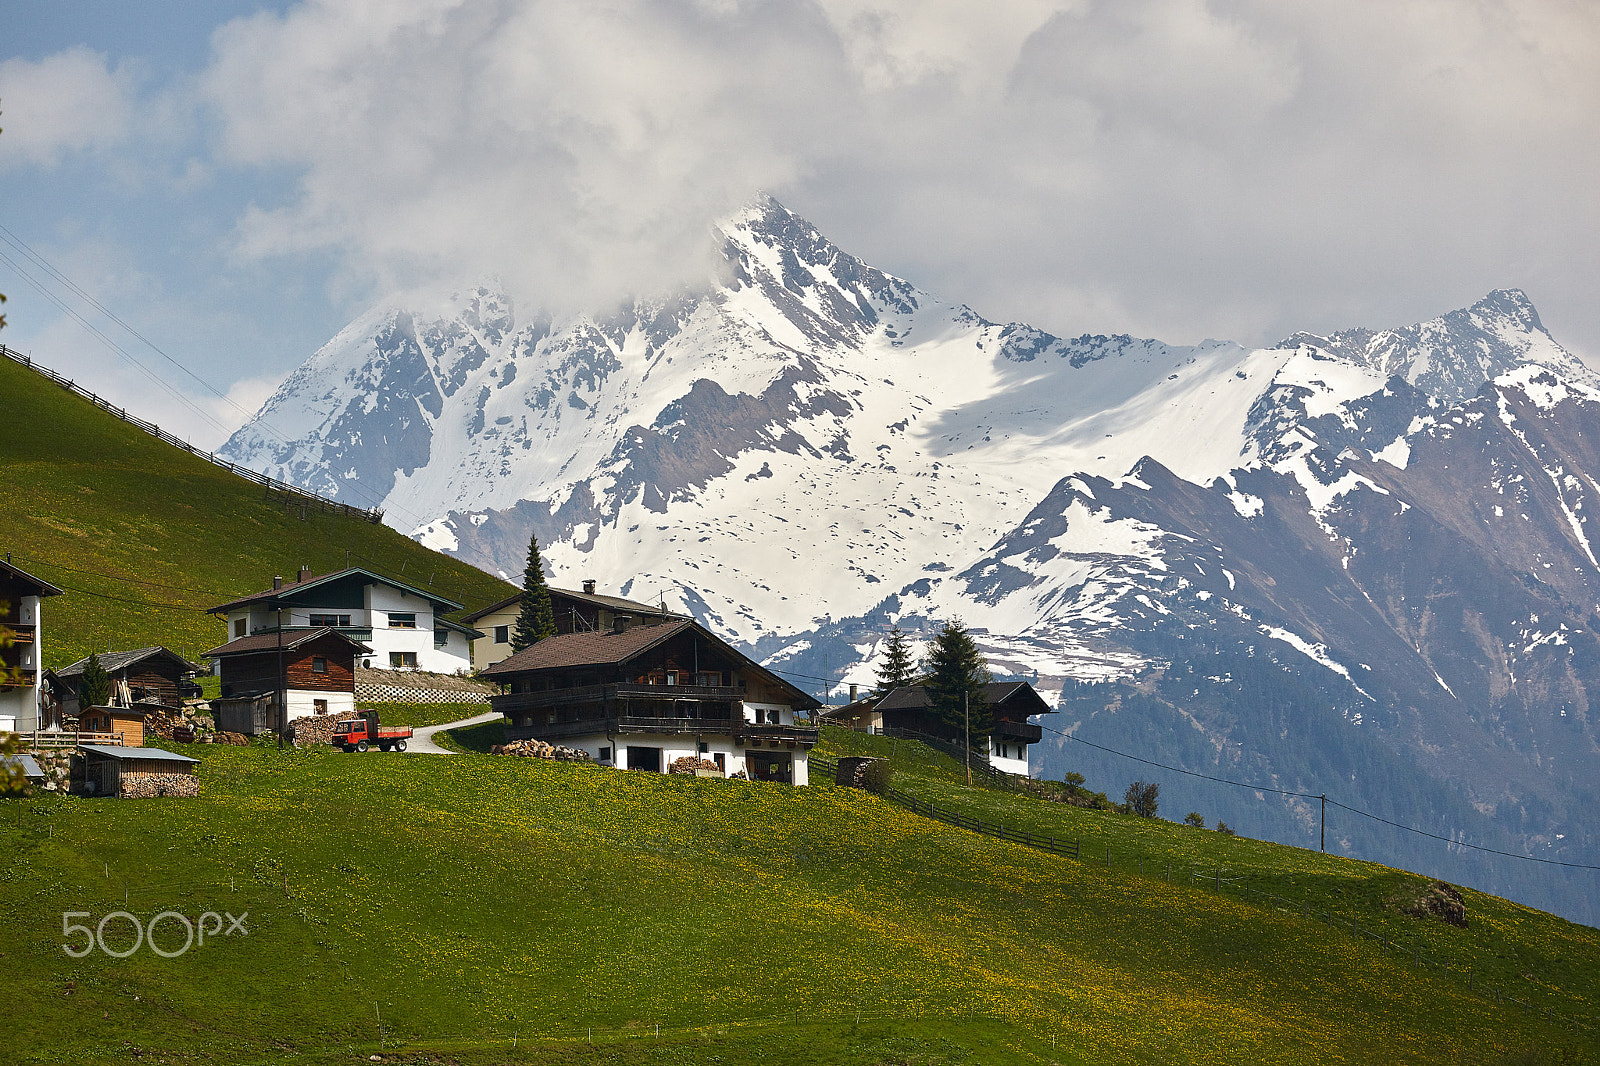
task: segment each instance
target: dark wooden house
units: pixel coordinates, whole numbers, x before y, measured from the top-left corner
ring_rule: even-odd
[[[182,689],[185,681],[205,669],[160,645],[139,649],[101,654],[96,657],[115,685],[120,682],[127,686],[131,702],[142,702],[174,709],[182,706]],[[88,661],[86,657],[54,673],[62,688],[62,714],[67,719],[80,716],[79,695],[83,673]]]
[[[991,723],[985,737],[973,737],[974,745],[995,769],[1026,776],[1029,770],[1028,747],[1042,740],[1043,728],[1028,719],[1055,712],[1026,681],[991,682],[983,687],[983,697]],[[897,688],[880,697],[870,697],[826,712],[826,720],[869,732],[891,734],[898,731],[925,734],[953,744],[962,742],[962,730],[944,721],[933,709],[931,694],[922,683]]]
[[[818,739],[816,729],[795,723],[795,713],[819,707],[818,701],[749,658],[690,619],[652,619],[653,624],[635,624],[623,614],[608,629],[565,633],[550,637],[488,668],[487,676],[503,685],[503,693],[490,698],[493,708],[505,716],[507,739],[534,738],[584,749],[599,762],[624,768],[666,772],[677,759],[698,758],[730,775],[806,784],[808,752]]]
[[[309,630],[275,630],[241,637],[205,653],[220,662],[220,698],[212,702],[219,730],[252,734],[266,730],[282,732],[294,718],[354,711],[354,670],[357,657],[371,653],[371,648],[332,627]]]

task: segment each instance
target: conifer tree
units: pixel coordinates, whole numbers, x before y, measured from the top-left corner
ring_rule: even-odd
[[[946,623],[935,639],[925,664],[929,677],[926,683],[934,712],[957,739],[969,728],[974,748],[981,749],[991,725],[989,710],[985,701],[983,687],[991,681],[986,662],[960,620],[956,618]]]
[[[112,685],[110,676],[100,663],[96,655],[91,654],[85,664],[80,685],[81,702],[79,707],[104,706],[109,702]]]
[[[876,692],[878,696],[886,695],[894,689],[911,683],[914,678],[914,664],[906,634],[896,626],[891,629],[885,651],[884,662],[878,667]]]
[[[543,639],[556,633],[553,609],[548,587],[546,583],[535,535],[531,533],[519,615],[515,625],[511,643],[514,651],[519,651]]]

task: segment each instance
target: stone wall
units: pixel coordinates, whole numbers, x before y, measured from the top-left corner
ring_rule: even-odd
[[[198,795],[198,777],[189,774],[136,772],[122,774],[118,797],[124,799],[164,797],[194,797]]]
[[[426,704],[443,703],[487,703],[489,696],[498,691],[496,687],[456,675],[409,670],[385,670],[358,667],[355,672],[354,689],[357,700],[365,702],[392,702]]]

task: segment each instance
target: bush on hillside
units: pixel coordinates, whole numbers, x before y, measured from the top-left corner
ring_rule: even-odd
[[[1200,813],[1191,811],[1186,816],[1183,823],[1191,827],[1204,828],[1205,824],[1205,819]]]
[[[1129,784],[1125,794],[1125,804],[1127,812],[1143,818],[1156,818],[1158,809],[1159,784],[1137,780]]]

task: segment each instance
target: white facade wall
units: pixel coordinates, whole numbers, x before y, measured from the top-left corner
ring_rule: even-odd
[[[794,725],[793,711],[788,705],[760,703],[744,701],[744,720],[756,724],[771,724]],[[775,712],[778,716],[776,723],[772,717]]]
[[[363,607],[358,609],[309,606],[288,608],[278,611],[258,606],[242,608],[228,614],[228,640],[277,627],[280,616],[285,627],[310,627],[312,614],[349,615],[349,628],[370,629],[372,638],[366,642],[373,650],[372,654],[362,656],[362,661],[381,669],[396,668],[391,655],[409,653],[415,656],[417,669],[448,674],[471,671],[472,652],[464,634],[450,629],[444,646],[435,647],[435,617],[432,602],[383,584],[369,583],[363,589]],[[410,614],[415,616],[415,628],[399,628],[392,625],[391,614]],[[246,622],[245,634],[238,634],[236,623],[241,619]]]
[[[335,714],[355,711],[355,701],[353,693],[288,689],[287,700],[288,719],[292,720],[319,714]],[[325,700],[327,704],[326,710],[320,710],[314,705],[317,700]]]
[[[1016,741],[1003,741],[989,737],[988,756],[991,766],[997,771],[1029,777],[1029,750],[1031,746],[1022,744]]]
[[[678,734],[666,735],[634,734],[608,738],[601,733],[557,742],[562,745],[583,750],[603,765],[626,769],[626,755],[628,746],[661,748],[661,772],[666,773],[676,759],[688,757],[699,757],[715,763],[717,754],[722,754],[726,775],[748,773],[745,748],[734,746],[730,737],[709,737],[705,739],[707,751],[699,752],[696,739]],[[792,783],[797,786],[809,784],[808,751],[797,749],[786,753],[791,756]],[[604,749],[610,750],[610,759],[600,758]]]

